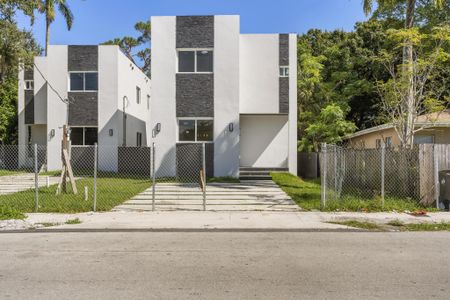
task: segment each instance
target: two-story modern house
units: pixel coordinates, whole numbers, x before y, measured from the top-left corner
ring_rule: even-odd
[[[151,121],[154,133],[151,139],[157,146],[156,167],[161,176],[172,176],[182,171],[180,161],[189,159],[189,152],[182,149],[188,145],[206,143],[207,176],[238,176],[240,167],[252,168],[285,169],[296,175],[297,169],[297,47],[296,34],[240,34],[240,16],[170,16],[168,17],[152,17],[152,64]]]
[[[155,164],[157,176],[175,176],[189,167],[192,151],[206,143],[207,176],[239,176],[241,168],[283,169],[295,174],[297,170],[297,49],[296,34],[240,34],[240,16],[170,16],[151,18],[152,26],[151,81],[115,46],[50,46],[47,57],[36,57],[34,70],[21,72],[19,83],[19,144],[25,146],[36,143],[47,146],[47,168],[52,171],[61,168],[61,145],[63,124],[69,124],[71,144],[77,146],[99,144],[100,150],[111,153],[99,152],[99,167],[112,171],[120,169],[120,146],[142,146],[156,144]],[[22,165],[28,161],[26,151],[20,151]]]
[[[113,171],[117,170],[117,146],[138,146],[147,145],[149,126],[150,97],[151,91],[149,78],[121,52],[118,46],[60,46],[50,45],[47,57],[35,57],[33,69],[22,71],[19,75],[19,148],[34,144],[47,145],[47,170],[59,170],[61,166],[61,146],[64,123],[69,125],[71,145],[80,147],[97,144],[102,146],[103,155],[99,155],[99,165],[104,169]],[[19,165],[32,164],[32,152],[25,149],[19,149]]]

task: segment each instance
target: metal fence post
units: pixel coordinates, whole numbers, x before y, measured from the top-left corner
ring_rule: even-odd
[[[440,195],[439,173],[438,161],[437,148],[435,144],[433,146],[433,173],[435,186],[435,190],[436,208],[439,209],[440,209],[440,205],[439,201]]]
[[[156,182],[155,177],[155,143],[152,143],[152,163],[151,161],[152,169],[152,211],[156,210],[155,209],[155,188]]]
[[[337,172],[337,147],[338,146],[334,145],[334,175],[333,173],[334,181],[334,199],[337,200],[338,195],[337,191],[338,187],[337,180],[338,179]]]
[[[203,179],[203,209],[205,212],[206,208],[206,168],[205,163],[206,165],[205,152],[205,143],[203,143],[202,146],[202,161]]]
[[[322,143],[321,151],[322,153],[322,158],[323,162],[322,165],[323,171],[322,169],[321,184],[321,189],[322,187],[321,196],[321,204],[322,208],[325,207],[326,203],[326,191],[327,171],[327,145],[326,143]]]
[[[384,209],[385,197],[385,154],[386,148],[384,143],[382,143],[381,148],[381,196],[382,206]]]
[[[93,209],[94,213],[96,211],[97,201],[97,174],[98,156],[98,146],[96,142],[94,145],[94,177],[93,196]]]
[[[35,212],[38,212],[39,204],[39,180],[38,176],[39,172],[38,167],[38,151],[37,144],[34,144],[34,164],[35,182]]]

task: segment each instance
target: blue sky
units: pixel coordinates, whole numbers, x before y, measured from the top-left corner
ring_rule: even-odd
[[[62,17],[58,15],[51,28],[51,44],[97,44],[113,38],[128,35],[135,35],[133,27],[137,21],[146,20],[153,15],[184,15],[239,14],[241,18],[241,33],[286,33],[291,32],[302,33],[312,28],[316,28],[328,30],[338,29],[351,30],[355,22],[365,20],[362,8],[362,0],[129,0],[125,1],[113,0],[67,0],[75,16],[74,24],[71,31],[67,31]],[[33,31],[40,44],[44,45],[44,19],[40,16],[33,27]],[[29,29],[29,20],[22,16],[18,16],[19,26]]]

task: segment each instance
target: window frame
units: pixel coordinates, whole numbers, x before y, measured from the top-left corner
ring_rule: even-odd
[[[214,72],[214,52],[215,52],[213,48],[177,48],[176,51],[176,73],[179,74],[213,74]],[[179,52],[194,52],[194,71],[192,72],[180,72],[179,69]],[[198,66],[197,65],[197,52],[201,52],[199,51],[208,51],[212,52],[212,71],[197,71]]]
[[[389,136],[384,138],[384,143],[386,148],[392,148],[393,144],[392,146],[393,139],[392,141],[392,136]]]
[[[24,90],[34,90],[34,80],[24,80]],[[30,83],[31,87],[30,89],[28,85],[29,85]]]
[[[138,86],[136,86],[136,102],[137,104],[141,104],[141,97],[142,91],[140,87]]]
[[[70,126],[70,130],[72,130],[72,128],[82,128],[83,130],[83,144],[81,145],[75,145],[71,144],[71,146],[82,147],[91,147],[94,145],[86,145],[86,128],[96,128],[97,130],[97,145],[98,143],[98,139],[99,135],[98,126]],[[72,142],[71,137],[71,133],[70,131],[69,138],[70,142]]]
[[[198,141],[197,138],[197,133],[198,121],[210,121],[214,121],[214,117],[179,117],[181,118],[177,118],[177,124],[176,128],[177,132],[177,143],[200,143],[198,144],[207,143],[214,143],[214,122],[213,122],[212,139],[211,141]],[[180,131],[179,125],[179,121],[183,121],[184,120],[191,120],[195,121],[194,124],[194,134],[195,140],[193,141],[180,141],[179,136],[179,129]]]
[[[284,65],[279,67],[279,77],[283,78],[287,78],[290,77],[289,66]],[[286,73],[286,69],[287,71],[287,76]]]
[[[150,110],[150,103],[151,97],[148,93],[147,95],[147,110]]]
[[[99,90],[99,82],[98,71],[69,71],[68,74],[68,91],[71,92],[98,92]],[[83,75],[83,90],[72,90],[71,87],[71,74],[75,74],[73,73],[82,73]],[[85,74],[88,73],[97,73],[97,89],[95,90],[86,90],[86,79]]]
[[[142,136],[143,138],[142,132],[136,132],[136,147],[142,147],[143,145],[142,140]]]

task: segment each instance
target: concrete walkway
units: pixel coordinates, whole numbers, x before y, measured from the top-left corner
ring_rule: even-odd
[[[393,220],[399,220],[405,223],[437,222],[450,222],[450,213],[446,212],[438,213],[431,213],[423,217],[416,217],[403,213],[335,213],[313,212],[249,212],[231,211],[227,212],[197,211],[188,212],[184,211],[146,212],[121,212],[65,214],[37,213],[28,214],[28,218],[24,222],[24,226],[16,229],[23,229],[36,226],[41,223],[52,223],[56,225],[45,229],[101,230],[108,229],[112,230],[155,229],[172,229],[176,230],[183,229],[201,230],[206,229],[256,229],[263,230],[267,229],[282,230],[325,230],[348,229],[350,227],[327,223],[331,221],[344,220],[362,220],[379,223],[386,223]],[[63,223],[76,218],[80,219],[81,223],[71,225]]]
[[[276,184],[271,180],[263,180],[259,181],[242,181],[239,183],[213,183],[207,184],[206,193],[206,210],[211,211],[271,211],[294,212],[300,210],[291,198]],[[168,183],[158,183],[155,188],[155,209],[159,211],[199,211],[203,210],[203,193],[198,184]],[[114,211],[152,211],[152,188],[149,189],[116,207]]]
[[[26,190],[30,189],[34,189],[35,185],[35,177],[34,173],[24,173],[26,174],[21,174],[5,176],[0,176],[0,195],[3,195],[15,193]],[[38,179],[39,183],[39,187],[47,186],[47,179],[49,184],[50,185],[57,184],[60,178],[56,176],[44,176],[40,175]]]

